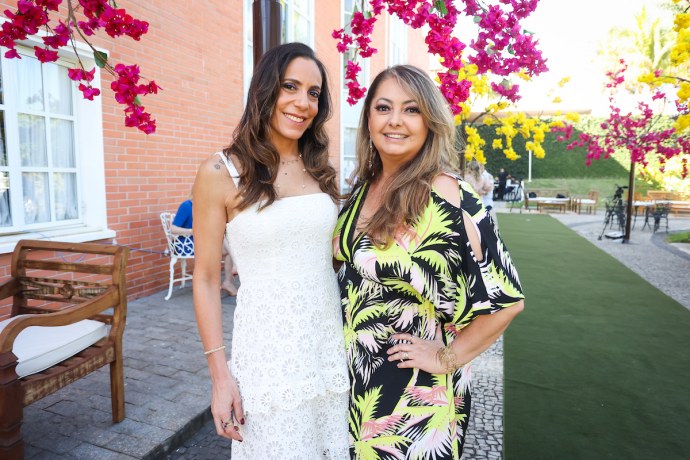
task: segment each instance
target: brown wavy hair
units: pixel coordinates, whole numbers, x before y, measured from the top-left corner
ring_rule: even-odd
[[[375,244],[386,247],[391,243],[396,232],[415,223],[429,202],[432,180],[442,172],[453,172],[457,174],[457,161],[458,155],[455,145],[456,134],[453,117],[445,99],[429,76],[419,68],[409,65],[399,65],[387,69],[378,74],[370,86],[361,115],[356,146],[358,165],[352,177],[353,183],[363,185],[365,181],[372,182],[382,173],[382,164],[376,148],[372,147],[369,126],[369,116],[374,97],[381,83],[391,78],[395,78],[399,85],[407,91],[417,105],[428,129],[427,137],[418,154],[396,172],[390,179],[385,188],[382,206],[376,211],[367,224],[364,230]]]
[[[270,140],[270,123],[280,91],[282,79],[289,64],[296,58],[305,58],[313,61],[319,69],[322,80],[321,91],[318,100],[318,112],[311,125],[297,142],[307,172],[318,182],[320,189],[336,201],[340,198],[338,190],[336,171],[330,164],[328,158],[329,139],[324,125],[333,112],[326,69],[309,46],[299,43],[288,43],[273,48],[265,53],[257,65],[250,84],[246,106],[241,119],[234,131],[231,144],[223,150],[225,156],[235,155],[241,167],[239,186],[241,200],[238,209],[244,209],[257,202],[261,203],[260,210],[271,204],[278,198],[274,186],[280,161],[279,154]]]

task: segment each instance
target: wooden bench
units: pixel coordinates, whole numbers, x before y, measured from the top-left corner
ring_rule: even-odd
[[[525,204],[526,209],[529,209],[530,204],[536,204],[536,208],[539,212],[548,210],[552,208],[561,212],[567,211],[571,205],[571,201],[569,191],[561,189],[527,189],[526,193]],[[537,195],[531,197],[530,194]]]
[[[108,245],[21,240],[16,246],[12,257],[11,278],[0,287],[0,300],[12,296],[11,319],[0,332],[0,459],[21,459],[24,455],[21,427],[24,407],[45,397],[107,364],[110,368],[112,415],[113,422],[123,421],[125,415],[122,343],[127,308],[125,274],[126,263],[129,252],[128,248]],[[104,337],[76,354],[39,372],[20,378],[17,373],[18,358],[13,352],[16,338],[24,332],[33,336],[58,329],[88,319],[107,324],[111,328],[101,325]],[[44,326],[27,331],[32,326]]]

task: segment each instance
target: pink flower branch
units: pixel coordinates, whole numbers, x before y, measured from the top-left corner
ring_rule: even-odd
[[[332,35],[338,41],[337,50],[344,54],[350,47],[355,47],[355,60],[348,62],[346,77],[349,93],[348,102],[353,105],[364,96],[366,90],[356,81],[359,72],[358,57],[367,58],[378,51],[371,44],[371,35],[378,16],[386,9],[389,14],[397,16],[406,24],[415,29],[425,26],[429,27],[425,42],[430,53],[438,56],[443,69],[438,74],[440,88],[456,115],[462,111],[460,104],[466,101],[470,95],[471,81],[458,79],[458,72],[463,66],[463,53],[468,53],[467,62],[477,65],[480,74],[489,73],[500,76],[506,76],[521,71],[530,76],[537,75],[548,70],[532,34],[520,27],[520,21],[530,15],[536,8],[538,0],[499,0],[497,4],[490,5],[474,0],[465,0],[458,2],[442,0],[361,0],[359,11],[353,13],[349,34],[343,29],[335,30]],[[452,34],[461,15],[471,18],[478,29],[476,38],[467,45]],[[519,85],[493,84],[492,89],[513,102],[519,100]],[[454,3],[464,3],[465,7],[461,12]]]
[[[627,65],[621,60],[621,68],[614,72],[608,72],[609,81],[606,86],[609,90],[609,103],[610,113],[607,119],[600,124],[601,133],[597,134],[582,132],[576,140],[568,143],[567,150],[578,146],[587,148],[586,162],[589,166],[594,159],[607,158],[617,149],[624,149],[628,151],[632,163],[639,163],[646,166],[651,156],[656,156],[663,167],[666,161],[678,155],[690,153],[690,137],[678,134],[674,128],[657,129],[663,110],[655,112],[646,101],[638,101],[635,111],[625,112],[616,104],[616,94],[625,79]],[[559,142],[569,140],[572,134],[572,126],[559,129],[565,133],[558,137]],[[662,101],[666,104],[666,94],[658,88],[651,97],[652,101]],[[683,161],[682,178],[688,175],[688,161]]]
[[[17,42],[25,40],[31,35],[37,34],[42,27],[48,34],[42,38],[44,47],[34,46],[34,54],[41,63],[58,61],[58,50],[70,43],[77,57],[78,67],[68,69],[68,78],[79,83],[78,88],[86,99],[91,100],[100,94],[100,90],[91,86],[95,73],[95,67],[87,71],[76,49],[75,32],[90,47],[94,55],[95,64],[117,78],[111,83],[111,88],[115,93],[117,102],[125,106],[125,126],[135,127],[147,134],[155,132],[156,122],[141,103],[139,96],[156,93],[161,88],[153,81],[141,85],[138,66],[118,64],[114,67],[108,62],[107,55],[94,47],[88,38],[102,29],[112,38],[127,36],[137,41],[148,31],[148,22],[133,18],[123,9],[117,7],[114,1],[104,0],[67,0],[67,18],[65,22],[59,19],[54,27],[50,12],[57,12],[63,0],[18,0],[16,13],[6,9],[4,14],[10,20],[2,24],[0,31],[0,45],[8,48],[4,56],[8,58],[22,58],[16,51]],[[78,21],[76,12],[80,9],[86,21]]]

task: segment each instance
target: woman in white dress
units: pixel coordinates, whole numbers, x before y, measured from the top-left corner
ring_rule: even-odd
[[[330,238],[336,222],[338,194],[335,169],[328,163],[328,137],[324,128],[331,111],[328,83],[324,66],[307,45],[292,43],[269,50],[258,64],[249,89],[247,105],[229,147],[201,163],[195,183],[194,228],[196,251],[193,287],[196,317],[212,380],[212,413],[218,434],[232,440],[232,459],[342,459],[348,457],[347,396],[349,385],[345,360],[338,284],[332,266]],[[234,319],[231,358],[227,363],[221,320],[219,257],[226,237],[241,279]]]

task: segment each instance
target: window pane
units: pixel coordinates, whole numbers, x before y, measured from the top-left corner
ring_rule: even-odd
[[[351,22],[352,18],[352,14],[346,13],[345,13],[343,17],[344,31],[347,35],[352,33]]]
[[[73,132],[73,122],[68,120],[51,119],[51,147],[53,163],[52,167],[75,167],[74,145]]]
[[[76,173],[54,173],[55,200],[55,208],[56,220],[66,220],[78,218],[77,192],[76,179]]]
[[[283,7],[281,13],[281,44],[290,42],[294,40],[288,38],[288,32],[287,34],[288,27],[287,20],[288,18],[287,7]]]
[[[22,173],[23,183],[24,213],[26,225],[50,221],[50,203],[48,177],[48,173]]]
[[[8,166],[7,157],[6,143],[5,126],[4,120],[5,118],[5,112],[0,110],[0,166]]]
[[[21,60],[14,60],[18,85],[18,106],[20,110],[44,110],[43,99],[43,91],[41,65],[39,61],[32,57],[23,55]]]
[[[10,198],[9,179],[8,172],[0,172],[0,227],[12,226],[12,215],[10,205]]]
[[[22,166],[47,166],[47,160],[45,130],[45,118],[38,116],[19,114],[18,117],[20,148],[21,160]]]
[[[356,144],[357,128],[344,128],[343,151],[343,155],[341,167],[343,176],[345,179],[345,184],[343,192],[346,192],[350,190],[352,184],[349,183],[350,178],[356,166]]]
[[[293,0],[293,4],[295,8],[297,8],[300,12],[305,14],[308,13],[308,6],[309,0]]]
[[[55,113],[66,115],[72,115],[72,88],[71,81],[68,77],[67,72],[67,68],[63,66],[54,64],[45,64],[44,68],[47,93],[48,107],[48,111]]]
[[[306,17],[295,12],[293,16],[294,24],[294,41],[309,44],[310,27],[309,22]]]
[[[4,104],[4,80],[1,69],[0,70],[0,104]]]
[[[354,0],[344,0],[343,5],[343,11],[346,13],[352,13],[354,9]]]

